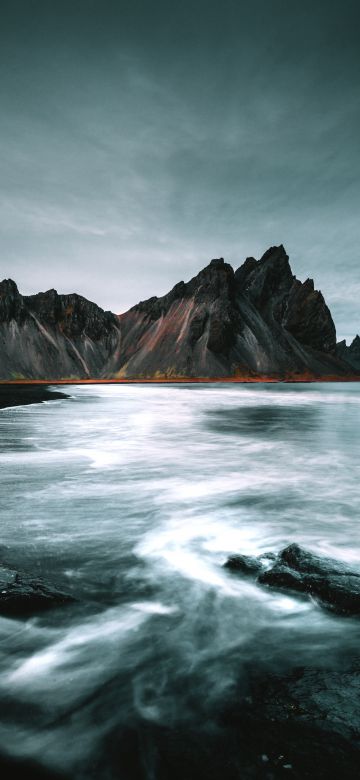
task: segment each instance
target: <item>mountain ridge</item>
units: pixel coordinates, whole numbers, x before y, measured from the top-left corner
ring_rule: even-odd
[[[61,295],[54,289],[24,297],[10,278],[0,282],[0,379],[114,379],[123,380],[221,378],[283,378],[300,376],[345,378],[360,373],[360,340],[357,336],[349,348],[344,342],[336,343],[336,329],[329,309],[321,292],[315,289],[313,280],[299,281],[293,273],[284,246],[271,246],[258,261],[251,256],[236,270],[222,258],[215,258],[187,282],[180,281],[165,295],[141,301],[120,316],[104,310],[76,293]]]

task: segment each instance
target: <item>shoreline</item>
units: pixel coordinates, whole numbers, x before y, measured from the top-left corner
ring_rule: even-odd
[[[31,384],[25,385],[14,390],[14,385],[8,386],[2,383],[0,385],[0,410],[20,406],[46,402],[47,401],[63,399],[68,399],[70,396],[60,391],[48,390],[46,386],[42,385]]]
[[[51,389],[60,386],[68,387],[86,385],[94,386],[111,385],[195,385],[240,384],[244,385],[265,384],[318,384],[335,382],[342,383],[351,383],[360,382],[360,376],[354,377],[328,377],[316,378],[304,377],[299,378],[289,377],[285,378],[265,377],[243,377],[207,378],[201,377],[197,378],[121,379],[60,379],[56,380],[30,379],[0,380],[0,410],[10,408],[56,400],[65,400],[71,398],[67,393]]]
[[[55,379],[0,379],[0,387],[11,387],[73,385],[98,385],[106,384],[111,385],[144,384],[219,384],[223,383],[230,384],[278,384],[297,383],[301,384],[320,383],[351,383],[360,382],[360,375],[338,376],[330,376],[317,377],[308,375],[294,376],[289,376],[283,377],[253,377],[249,376],[245,377],[189,377],[163,378],[111,379],[98,379],[94,378],[82,379],[67,378]]]

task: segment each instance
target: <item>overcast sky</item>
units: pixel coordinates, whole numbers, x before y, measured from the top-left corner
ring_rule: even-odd
[[[169,0],[0,0],[0,166],[0,277],[13,277],[24,294],[55,287],[60,292],[76,291],[118,313],[142,299],[167,292],[177,281],[190,278],[213,257],[222,256],[236,267],[249,255],[260,256],[270,245],[284,243],[297,277],[312,276],[332,309],[339,337],[352,338],[360,329],[360,161],[360,52],[359,39],[360,3],[350,0]]]

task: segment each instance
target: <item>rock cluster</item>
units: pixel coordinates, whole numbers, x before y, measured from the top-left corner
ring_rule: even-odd
[[[5,566],[0,566],[0,614],[10,617],[28,617],[43,611],[74,602],[74,598],[68,594],[64,593],[52,584],[45,582],[40,578],[36,578],[26,573],[21,573]]]
[[[254,558],[242,555],[233,555],[225,562],[225,567],[234,572],[255,577],[259,584],[271,588],[310,595],[323,606],[339,614],[346,615],[360,615],[360,571],[351,568],[344,564],[332,559],[320,557],[302,548],[296,544],[292,544],[283,550],[276,556],[271,554]]]

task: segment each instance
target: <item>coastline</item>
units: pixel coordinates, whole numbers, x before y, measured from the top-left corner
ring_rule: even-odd
[[[360,382],[360,374],[344,376],[326,375],[319,377],[306,374],[302,375],[289,375],[282,377],[261,376],[201,377],[123,378],[94,378],[82,379],[78,378],[44,379],[0,379],[0,387],[45,386],[72,385],[92,385],[155,384],[219,384],[223,383],[234,384],[265,384],[270,383],[274,384],[299,383],[327,383],[331,382],[342,383],[349,383]]]
[[[24,383],[24,387],[11,385],[8,389],[7,384],[0,383],[0,410],[13,407],[38,403],[42,403],[46,401],[65,399],[70,398],[67,394],[60,391],[47,390],[48,383],[42,384],[37,386],[37,383],[29,384]]]

